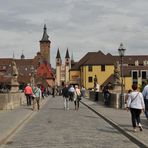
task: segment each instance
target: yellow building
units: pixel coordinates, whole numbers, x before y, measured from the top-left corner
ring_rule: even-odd
[[[96,74],[99,85],[103,87],[104,86],[108,84],[114,84],[115,79],[114,76],[114,66],[118,61],[120,68],[121,66],[121,60],[119,56],[114,56],[109,53],[107,54],[102,53],[104,52],[99,51],[97,52],[89,52],[73,66],[70,70],[70,83],[72,84],[76,84],[83,85],[84,87],[88,89],[92,89],[94,86],[94,77]],[[132,84],[137,83],[135,84],[142,85],[146,81],[148,72],[148,55],[144,56],[140,55],[135,56],[129,55],[131,56],[124,56],[123,59],[123,78],[124,90],[132,89],[131,88]]]

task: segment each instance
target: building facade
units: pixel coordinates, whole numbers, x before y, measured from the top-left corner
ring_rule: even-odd
[[[58,48],[57,52],[56,61],[56,85],[59,86],[63,85],[67,83],[68,85],[69,81],[69,71],[71,67],[71,59],[69,55],[69,51],[67,48],[66,52],[65,59],[64,63],[62,63],[61,54],[60,56],[60,51]]]
[[[115,63],[119,62],[119,66],[121,69],[121,60],[119,56],[115,56],[110,54],[111,53],[105,54],[101,51],[97,51],[99,52],[89,52],[73,66],[70,70],[70,83],[72,84],[76,84],[83,85],[88,89],[92,89],[94,86],[94,77],[96,74],[98,81],[99,85],[103,87],[108,84],[113,84],[115,80],[114,78],[115,64]],[[132,89],[131,88],[132,84],[136,83],[140,86],[144,84],[146,81],[148,77],[148,55],[127,55],[123,57],[123,78],[124,90]],[[120,72],[120,80],[121,78],[121,70]]]
[[[55,77],[51,67],[50,60],[50,45],[51,41],[48,39],[49,37],[47,33],[47,29],[45,24],[44,26],[43,31],[43,36],[41,40],[40,41],[40,51],[31,59],[26,59],[23,53],[22,54],[20,58],[21,59],[9,58],[0,58],[0,89],[4,88],[8,88],[11,87],[12,71],[12,62],[14,61],[18,70],[18,81],[20,85],[20,89],[24,89],[22,87],[26,85],[28,83],[32,83],[36,81],[36,83],[45,84],[45,82],[48,81],[46,84],[49,85],[53,85],[54,80],[54,76]],[[49,82],[50,79],[50,84],[48,84]]]

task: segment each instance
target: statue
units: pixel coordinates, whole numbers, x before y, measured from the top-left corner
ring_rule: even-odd
[[[115,84],[120,84],[120,68],[118,60],[114,65],[114,72]]]
[[[19,84],[17,80],[18,78],[18,72],[16,64],[14,60],[12,62],[12,69],[11,76],[12,74],[11,84],[11,88],[10,92],[18,92],[19,88],[19,86],[18,88]]]
[[[18,74],[18,72],[15,61],[12,61],[12,80],[14,80],[14,82],[17,82]]]
[[[94,81],[94,87],[95,89],[97,82],[98,84],[97,76],[95,74]]]

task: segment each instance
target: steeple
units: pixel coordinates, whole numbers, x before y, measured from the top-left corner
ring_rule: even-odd
[[[71,66],[72,68],[75,64],[73,56],[73,54],[72,52],[71,59]]]
[[[59,47],[58,49],[56,59],[59,58],[57,59],[61,59],[60,52],[59,51]]]
[[[74,61],[73,54],[73,52],[71,56],[71,61]]]
[[[21,59],[25,59],[25,57],[23,53],[23,49],[22,52]]]
[[[68,59],[70,58],[68,48],[67,49],[65,58],[69,58]]]
[[[48,40],[49,37],[47,33],[47,31],[46,24],[44,24],[43,32],[43,36],[41,40],[39,41],[42,42],[50,42],[49,38]]]
[[[15,59],[15,55],[13,50],[13,61]]]
[[[47,33],[46,23],[45,25],[44,23],[43,35],[42,39],[40,41],[40,51],[42,59],[42,61],[45,61],[50,64],[50,47],[51,41],[48,39],[49,37]]]

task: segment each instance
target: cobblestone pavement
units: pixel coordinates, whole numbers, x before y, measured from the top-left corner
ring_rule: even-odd
[[[143,112],[141,115],[141,122],[143,126],[144,130],[141,132],[137,127],[137,132],[133,132],[133,130],[131,120],[131,116],[130,111],[127,112],[126,110],[118,109],[117,109],[106,107],[102,104],[99,102],[97,103],[92,101],[88,99],[83,99],[83,102],[88,105],[96,111],[98,112],[105,117],[116,123],[127,132],[134,137],[143,143],[148,146],[148,121],[145,116]]]
[[[63,101],[62,97],[56,97],[48,100],[42,109],[29,120],[22,128],[17,131],[13,137],[9,139],[6,145],[1,145],[1,148],[124,148],[128,147],[133,148],[138,147],[130,141],[107,123],[91,111],[86,107],[81,104],[79,110],[77,111],[74,110],[73,102],[70,103],[70,110],[63,110]]]

